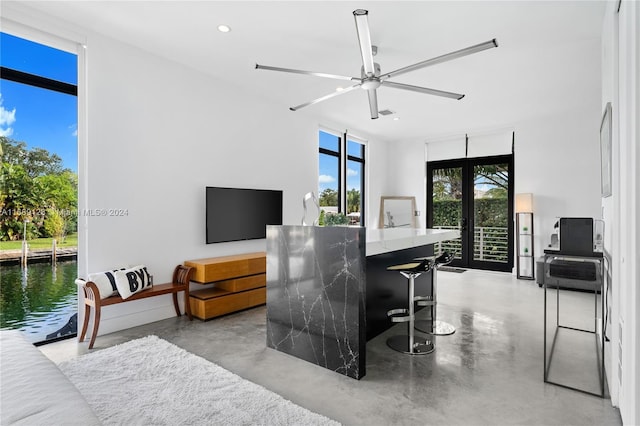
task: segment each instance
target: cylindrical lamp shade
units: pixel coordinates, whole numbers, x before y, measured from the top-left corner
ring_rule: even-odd
[[[516,195],[515,208],[516,213],[533,212],[533,193],[521,193]]]

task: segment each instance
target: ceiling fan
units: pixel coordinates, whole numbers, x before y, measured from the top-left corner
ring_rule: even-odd
[[[460,100],[465,95],[445,91],[411,85],[389,81],[390,78],[412,71],[468,55],[498,46],[497,40],[495,39],[446,54],[395,70],[389,73],[381,74],[380,64],[374,63],[373,57],[377,51],[376,46],[372,46],[368,22],[368,10],[358,9],[353,11],[363,64],[360,77],[353,77],[317,72],[268,66],[256,64],[255,68],[259,69],[309,75],[320,77],[358,82],[356,84],[302,104],[289,108],[294,111],[351,91],[358,88],[366,90],[368,95],[371,119],[378,119],[377,89],[381,86],[423,93]]]

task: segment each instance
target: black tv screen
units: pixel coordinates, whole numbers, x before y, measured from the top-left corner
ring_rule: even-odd
[[[206,187],[206,244],[214,243],[266,238],[266,225],[282,225],[282,212],[283,192],[278,190],[248,189],[213,187]]]

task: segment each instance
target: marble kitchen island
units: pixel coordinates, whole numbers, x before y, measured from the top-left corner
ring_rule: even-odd
[[[366,342],[392,326],[385,313],[390,309],[407,306],[407,284],[400,274],[386,271],[387,266],[410,261],[416,257],[433,255],[433,243],[459,238],[459,231],[445,230],[396,228],[367,230],[358,227],[267,226],[267,346],[359,380],[366,374]],[[416,294],[428,291],[431,281],[426,275],[416,281]]]

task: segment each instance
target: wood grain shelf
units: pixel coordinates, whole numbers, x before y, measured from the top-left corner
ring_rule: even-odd
[[[263,273],[266,273],[266,252],[255,252],[246,254],[217,257],[185,261],[185,266],[191,266],[195,270],[192,281],[203,284]]]
[[[194,270],[192,281],[201,284],[213,284],[213,286],[199,290],[191,291],[190,296],[190,304],[193,316],[202,320],[206,320],[230,313],[265,304],[266,300],[266,252],[257,252],[245,254],[184,261],[185,266],[191,266]]]

